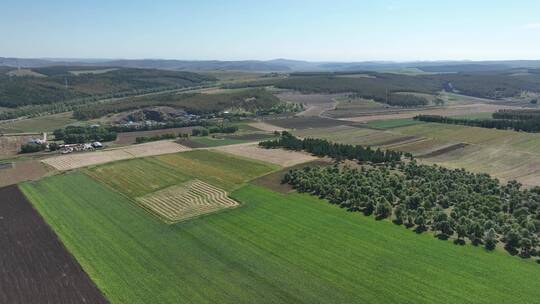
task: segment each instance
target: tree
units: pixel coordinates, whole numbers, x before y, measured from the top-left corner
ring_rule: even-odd
[[[505,249],[513,255],[517,253],[517,249],[516,248],[521,245],[520,244],[521,239],[519,233],[514,229],[510,229],[504,236],[505,245]]]
[[[382,197],[377,204],[375,208],[375,213],[376,219],[383,219],[389,217],[392,213],[392,206],[385,197]]]
[[[492,228],[491,228],[485,233],[484,238],[485,249],[490,250],[490,251],[495,249],[497,243],[497,239],[495,230]]]
[[[481,226],[478,222],[473,222],[469,225],[468,230],[468,236],[474,246],[476,246],[481,243],[484,232]]]
[[[464,239],[467,235],[467,228],[465,224],[458,223],[456,226],[457,239],[453,242],[460,245],[466,244]]]
[[[395,217],[393,221],[395,224],[399,225],[403,224],[404,220],[405,214],[406,213],[403,206],[401,205],[399,205],[395,208],[394,213]]]
[[[421,233],[425,231],[426,231],[426,225],[425,227],[426,222],[424,216],[422,215],[417,215],[415,219],[415,223],[417,226],[418,227],[414,230],[418,233]]]

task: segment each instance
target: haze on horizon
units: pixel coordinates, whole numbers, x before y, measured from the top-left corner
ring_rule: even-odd
[[[1,0],[0,36],[4,38],[0,48],[0,57],[47,58],[91,58],[217,60],[264,60],[282,58],[317,61],[368,61],[377,60],[400,61],[429,60],[540,60],[540,2],[530,0],[508,1],[468,1],[460,0],[444,3],[422,0],[406,1],[293,1],[278,0],[267,3],[254,3],[245,0],[219,1],[124,1],[109,1],[99,0],[90,2],[60,1]]]

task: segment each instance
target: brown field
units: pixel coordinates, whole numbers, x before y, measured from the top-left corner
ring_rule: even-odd
[[[223,190],[196,179],[187,182],[183,184],[166,188],[135,199],[143,207],[169,223],[173,223],[211,213],[224,209],[238,206],[237,202],[227,197],[227,193]]]
[[[339,118],[342,120],[356,122],[366,122],[378,120],[400,119],[405,118],[411,118],[418,115],[432,115],[453,116],[470,114],[475,113],[492,113],[500,109],[517,109],[518,107],[503,105],[489,104],[477,103],[475,104],[457,105],[437,108],[417,110],[409,110],[405,109],[392,111],[376,112],[369,112],[355,117]]]
[[[41,138],[41,136],[35,135],[23,135],[21,136],[0,136],[0,157],[5,156],[16,155],[20,150],[21,145],[27,143],[29,139],[36,138]]]
[[[337,103],[336,98],[343,97],[347,94],[305,94],[294,92],[282,92],[275,95],[283,101],[297,103],[301,103],[305,105],[305,110],[297,114],[297,116],[314,117],[320,116],[326,111],[334,109]]]
[[[7,187],[0,188],[0,231],[0,247],[2,251],[2,272],[0,276],[0,303],[109,303],[74,258],[66,249],[55,234],[28,201],[16,185]]]
[[[284,129],[298,129],[323,128],[333,127],[350,124],[350,122],[335,119],[320,117],[294,117],[292,118],[285,118],[271,119],[265,120],[266,123],[280,127]]]
[[[252,123],[249,123],[248,126],[264,131],[271,132],[277,131],[279,132],[286,131],[287,129],[276,126],[273,125],[265,122],[256,122]]]
[[[315,160],[317,158],[306,153],[293,151],[289,151],[281,149],[264,149],[259,147],[257,143],[248,143],[246,144],[242,144],[226,146],[216,147],[215,150],[245,157],[279,165],[285,167],[293,166],[299,164]]]
[[[117,140],[113,142],[119,145],[125,145],[134,144],[137,137],[144,137],[153,136],[172,133],[176,135],[179,133],[186,133],[191,134],[193,127],[181,127],[183,128],[178,128],[164,129],[144,131],[118,133]]]
[[[11,166],[0,170],[0,187],[19,183],[25,181],[32,180],[36,180],[44,176],[51,171],[45,165],[40,162],[36,160],[26,160],[22,161],[13,162]]]
[[[181,152],[189,150],[191,149],[171,141],[157,141],[147,143],[112,149],[94,152],[76,153],[65,155],[61,155],[41,160],[45,163],[59,170],[70,170],[78,168],[126,159],[165,154]]]

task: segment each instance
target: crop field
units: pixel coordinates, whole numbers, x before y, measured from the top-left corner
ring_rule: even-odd
[[[203,181],[228,191],[233,190],[245,182],[278,169],[279,167],[267,162],[263,162],[243,157],[242,155],[238,156],[214,150],[198,150],[182,153],[172,154],[157,156],[154,158],[166,164],[177,171],[179,171],[186,175]],[[215,149],[227,148],[227,146],[223,146]],[[229,147],[239,147],[237,145]]]
[[[254,123],[250,123],[249,126],[263,131],[272,132],[276,131],[280,132],[288,130],[285,128],[280,127],[264,122],[252,122]]]
[[[40,178],[48,173],[50,169],[40,162],[36,160],[19,160],[12,162],[7,163],[12,165],[0,168],[0,187],[19,183],[20,182],[30,180],[34,180]]]
[[[239,144],[249,142],[249,140],[245,140],[230,138],[222,138],[202,137],[192,137],[187,141],[189,141],[188,146],[191,142],[191,147],[215,147],[227,145]]]
[[[65,171],[88,166],[101,164],[121,160],[156,155],[180,152],[190,150],[190,148],[181,145],[170,141],[158,141],[156,142],[152,142],[129,146],[122,148],[118,148],[101,151],[81,153],[74,153],[66,155],[61,155],[47,158],[42,161],[58,170]]]
[[[251,143],[243,145],[224,146],[216,148],[216,150],[236,155],[270,163],[285,167],[291,166],[302,163],[308,162],[317,159],[315,157],[303,152],[292,151],[288,151],[281,149],[264,149],[259,147],[257,143]]]
[[[173,134],[177,135],[180,133],[184,133],[191,134],[193,127],[182,127],[184,128],[179,128],[163,129],[146,131],[128,132],[118,133],[117,140],[113,143],[121,145],[134,144],[137,137],[146,137],[159,135],[166,134]]]
[[[181,221],[227,208],[238,206],[237,202],[229,198],[224,190],[195,179],[180,185],[167,188],[135,199],[139,204],[164,219],[170,223]]]
[[[371,128],[378,129],[388,129],[413,125],[419,124],[423,123],[423,122],[409,118],[405,118],[401,119],[378,120],[376,120],[370,121],[365,125]]]
[[[132,199],[151,194],[164,189],[196,179],[206,182],[226,190],[230,190],[249,180],[272,171],[278,168],[270,164],[253,161],[227,154],[205,150],[198,150],[188,152],[136,159],[126,160],[89,168],[84,171],[88,175],[117,191]]]
[[[468,104],[450,105],[442,107],[438,107],[419,109],[395,109],[382,112],[363,113],[357,116],[352,115],[345,118],[340,118],[343,120],[355,122],[368,122],[376,120],[384,120],[401,119],[412,118],[418,115],[430,115],[453,116],[469,115],[474,114],[488,113],[490,114],[500,109],[518,109],[519,107],[497,104],[492,104],[477,103],[473,104]]]
[[[41,138],[41,136],[35,135],[24,135],[22,136],[0,136],[0,157],[11,156],[16,155],[20,150],[21,145],[27,143],[30,139],[35,138]]]
[[[0,188],[0,231],[0,242],[2,266],[2,274],[0,278],[0,303],[107,303],[102,294],[74,258],[66,249],[43,219],[19,190],[17,186],[13,185],[8,187]]]
[[[172,302],[209,303],[272,303],[281,302],[316,303],[529,303],[540,297],[539,266],[528,260],[522,260],[498,251],[488,252],[479,247],[454,245],[449,242],[441,242],[426,234],[415,234],[391,223],[349,213],[315,197],[293,193],[285,195],[251,185],[245,186],[232,193],[233,198],[242,203],[242,207],[174,225],[165,225],[105,186],[80,173],[59,175],[23,185],[22,189],[102,291],[111,303],[167,303]]]
[[[386,131],[382,131],[366,128],[362,128],[350,126],[337,126],[339,127],[327,128],[317,128],[304,130],[300,130],[293,132],[297,136],[304,137],[321,138],[337,142],[353,144],[358,144],[372,146],[381,146],[409,142],[420,139],[416,137],[407,136]]]
[[[335,119],[320,117],[295,117],[291,118],[282,118],[266,120],[265,122],[269,124],[277,126],[284,129],[303,129],[316,128],[333,127],[337,126],[350,124],[350,122],[337,120]]]
[[[76,120],[72,118],[72,112],[67,112],[65,113],[56,114],[50,115],[40,116],[32,118],[11,121],[1,122],[0,125],[0,133],[13,133],[36,132],[51,132],[56,129],[61,128],[69,124],[76,122]]]

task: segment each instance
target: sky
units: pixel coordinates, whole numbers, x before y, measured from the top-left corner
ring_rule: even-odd
[[[368,61],[379,60],[402,61],[425,60],[477,60],[540,59],[540,1],[536,0],[467,0],[441,1],[433,0],[367,1],[363,0],[349,1],[342,0],[324,1],[283,0],[257,1],[232,0],[214,1],[209,0],[189,1],[156,0],[152,1],[128,0],[59,1],[55,0],[0,0],[0,57],[45,58],[170,59],[201,60],[264,60],[282,58],[317,61]]]

